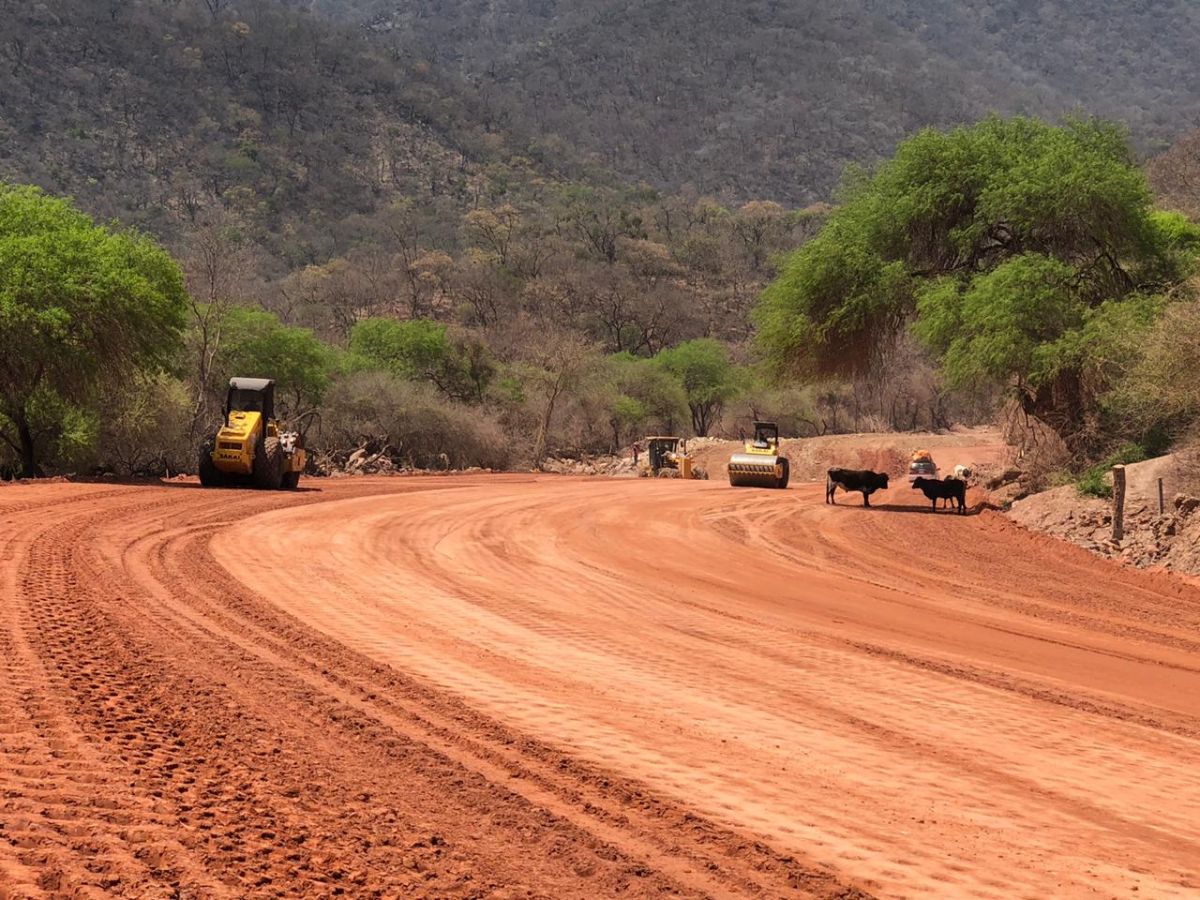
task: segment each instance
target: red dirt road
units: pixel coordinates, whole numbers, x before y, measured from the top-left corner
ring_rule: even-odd
[[[0,897],[651,896],[1197,896],[1200,892],[1200,591],[1168,577],[1131,572],[1019,529],[998,515],[928,515],[902,483],[864,511],[851,494],[826,507],[821,486],[735,491],[720,483],[503,477],[320,481],[301,494],[206,490],[193,486],[32,485],[0,488]]]

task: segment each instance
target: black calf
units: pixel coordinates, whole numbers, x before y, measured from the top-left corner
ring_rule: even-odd
[[[912,488],[921,490],[932,503],[932,508],[936,511],[937,501],[941,499],[956,503],[960,514],[965,513],[965,505],[966,485],[964,481],[953,478],[947,478],[942,480],[919,477],[913,480]]]

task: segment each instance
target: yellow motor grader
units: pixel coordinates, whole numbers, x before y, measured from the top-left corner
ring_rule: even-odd
[[[728,465],[730,486],[775,488],[782,489],[787,487],[790,473],[788,458],[779,455],[779,438],[777,424],[768,422],[754,422],[754,439],[745,443],[743,452],[733,454]]]
[[[230,380],[223,412],[223,423],[215,436],[206,441],[200,450],[198,468],[201,485],[205,486],[248,485],[264,489],[296,489],[307,458],[299,432],[282,432],[274,414],[274,379],[235,377]]]
[[[686,451],[686,440],[676,436],[653,436],[645,438],[646,454],[639,467],[638,477],[666,477],[690,479],[707,479],[707,473],[700,467],[695,465],[692,457]]]

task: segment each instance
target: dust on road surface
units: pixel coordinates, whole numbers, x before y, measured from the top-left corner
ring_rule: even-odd
[[[821,484],[780,491],[731,490],[725,484],[503,476],[307,482],[320,489],[291,495],[172,486],[38,485],[0,488],[0,897],[649,896],[1134,896],[1197,896],[1200,876],[1200,592],[1171,578],[1132,572],[1018,528],[998,515],[931,515],[902,481],[863,510],[855,494],[826,507]]]

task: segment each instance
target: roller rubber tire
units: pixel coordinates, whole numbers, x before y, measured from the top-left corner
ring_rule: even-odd
[[[252,465],[251,477],[255,487],[268,490],[277,490],[281,487],[283,476],[283,450],[277,437],[267,437],[259,451],[255,455]]]
[[[211,457],[214,447],[214,441],[211,439],[204,442],[200,449],[198,457],[198,472],[201,485],[207,487],[222,486],[225,482],[224,475],[214,464]]]
[[[787,458],[780,458],[780,462],[782,469],[782,476],[777,480],[776,485],[777,489],[786,489],[788,485],[790,476],[790,465]]]

